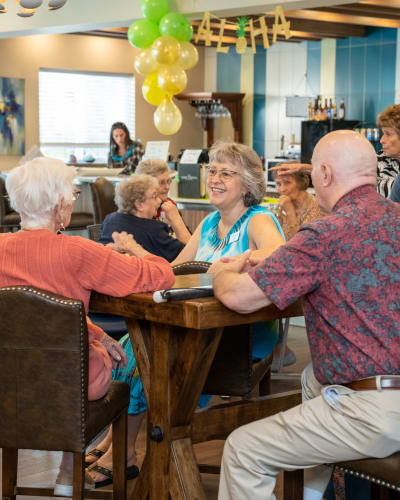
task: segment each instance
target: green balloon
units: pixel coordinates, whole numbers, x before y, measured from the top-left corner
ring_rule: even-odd
[[[163,16],[168,13],[168,0],[141,0],[140,4],[141,6],[141,10],[145,18],[156,23],[158,23]]]
[[[192,33],[191,26],[189,22],[184,15],[177,12],[170,12],[162,17],[159,25],[160,33],[165,36],[167,35],[175,38],[179,41],[186,41],[190,40]],[[190,39],[188,37],[190,33]]]
[[[160,36],[158,26],[154,23],[146,19],[141,19],[131,24],[128,30],[127,36],[129,41],[134,47],[141,48],[146,48],[151,46],[155,39]]]
[[[193,35],[193,28],[189,21],[185,27],[185,34],[183,40],[184,41],[189,41],[192,39]]]

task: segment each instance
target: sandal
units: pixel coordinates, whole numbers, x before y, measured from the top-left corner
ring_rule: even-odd
[[[107,477],[105,480],[94,482],[94,487],[97,488],[103,487],[109,485],[113,483],[113,475],[112,470],[98,465],[96,465],[87,470],[90,472],[91,471],[97,472]],[[126,479],[129,480],[133,479],[137,477],[139,473],[139,468],[135,465],[131,465],[133,466],[127,467],[126,474]]]
[[[96,460],[88,462],[85,458],[85,468],[87,468],[91,466],[93,464],[106,453],[106,452],[96,448],[94,448],[86,454],[86,457],[90,457],[91,456],[96,457]]]

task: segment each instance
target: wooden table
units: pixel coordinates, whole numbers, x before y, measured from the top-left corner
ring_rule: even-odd
[[[159,500],[177,499],[206,500],[192,445],[198,442],[224,438],[234,429],[249,422],[287,409],[300,403],[300,392],[296,391],[220,405],[196,412],[197,403],[218,346],[224,326],[246,324],[264,320],[269,320],[302,315],[301,303],[297,302],[282,312],[273,305],[248,315],[242,315],[229,310],[213,297],[180,301],[173,301],[157,304],[152,299],[152,294],[135,294],[120,299],[93,293],[90,304],[90,311],[113,313],[125,316],[148,405],[148,426],[147,453],[132,498],[139,500],[146,499]],[[208,279],[209,275],[177,276],[175,287],[179,288],[199,285],[200,280]]]

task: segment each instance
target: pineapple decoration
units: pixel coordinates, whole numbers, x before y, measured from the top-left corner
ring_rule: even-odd
[[[242,54],[244,54],[246,50],[247,44],[247,42],[245,36],[245,29],[248,23],[248,17],[245,16],[237,18],[237,23],[238,29],[237,34],[238,38],[236,42],[236,49],[237,53]]]

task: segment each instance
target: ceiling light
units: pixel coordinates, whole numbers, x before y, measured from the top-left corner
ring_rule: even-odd
[[[43,4],[43,0],[13,0],[22,7],[17,13],[18,16],[23,17],[29,17],[33,16],[37,9]],[[48,10],[56,10],[62,7],[66,4],[67,0],[48,0]],[[6,5],[6,0],[1,0],[0,5],[0,14],[7,13]]]

